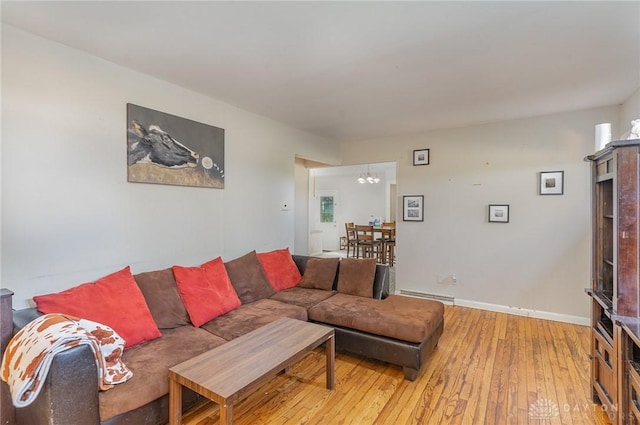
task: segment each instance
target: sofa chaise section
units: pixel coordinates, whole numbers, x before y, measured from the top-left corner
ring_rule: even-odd
[[[443,330],[444,322],[444,306],[441,302],[395,295],[391,295],[383,300],[361,297],[340,293],[319,303],[309,309],[309,319],[314,322],[332,325],[335,329],[337,349],[402,366],[406,379],[411,381],[415,380],[423,364],[438,342]]]

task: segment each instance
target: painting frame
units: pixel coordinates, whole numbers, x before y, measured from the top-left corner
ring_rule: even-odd
[[[424,221],[424,195],[404,195],[403,198],[403,221],[409,221],[420,222]]]
[[[430,149],[418,149],[413,151],[413,166],[429,165],[430,161]]]
[[[225,189],[225,129],[130,103],[126,103],[127,147],[127,181],[133,183],[150,183],[154,184]]]
[[[539,195],[564,195],[564,171],[545,171],[539,173]]]
[[[509,223],[510,217],[510,208],[509,204],[489,204],[488,209],[488,222],[493,223]]]

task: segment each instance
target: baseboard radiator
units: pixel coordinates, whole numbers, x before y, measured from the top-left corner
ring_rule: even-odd
[[[436,300],[444,303],[451,304],[455,304],[455,298],[451,296],[440,295],[408,290],[401,290],[398,292],[402,295],[404,295],[416,297]]]

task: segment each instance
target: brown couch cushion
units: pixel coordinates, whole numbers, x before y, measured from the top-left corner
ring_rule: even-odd
[[[244,304],[236,309],[205,324],[200,328],[206,330],[226,340],[231,340],[254,330],[264,325],[283,317],[288,317],[304,321],[307,321],[307,310],[301,307],[284,303],[270,299],[263,299],[248,304]]]
[[[114,416],[134,409],[144,405],[168,393],[168,369],[173,366],[211,349],[224,344],[226,341],[201,329],[190,326],[182,326],[177,328],[163,330],[163,336],[150,342],[137,345],[125,351],[122,358],[124,362],[133,372],[133,377],[125,383],[117,385],[107,391],[99,391],[100,420],[105,421]]]
[[[133,276],[143,294],[155,322],[160,329],[169,329],[190,324],[189,318],[187,312],[178,292],[176,282],[171,267],[163,270],[145,272]]]
[[[405,341],[419,343],[425,340],[442,321],[444,313],[444,307],[441,302],[396,295],[391,295],[384,300],[380,300],[338,293],[332,297],[317,304],[308,311],[309,319],[315,321]]]
[[[232,284],[235,289],[238,296],[243,304],[247,304],[260,299],[268,298],[273,295],[275,291],[267,279],[261,264],[257,256],[256,251],[251,251],[243,256],[225,263],[226,269]]]
[[[297,287],[288,289],[278,292],[269,299],[280,301],[289,304],[300,306],[306,309],[308,309],[318,303],[334,295],[336,291],[331,291],[316,289],[305,288]]]
[[[312,257],[308,259],[302,280],[298,286],[304,288],[332,290],[340,258],[318,258]]]
[[[372,258],[370,259],[345,259],[341,260],[338,278],[338,283],[337,288],[338,292],[353,295],[364,297],[373,298],[373,286],[376,269],[376,260]]]

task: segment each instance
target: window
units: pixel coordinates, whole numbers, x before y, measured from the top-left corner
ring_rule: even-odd
[[[320,223],[334,223],[334,196],[320,196]]]

